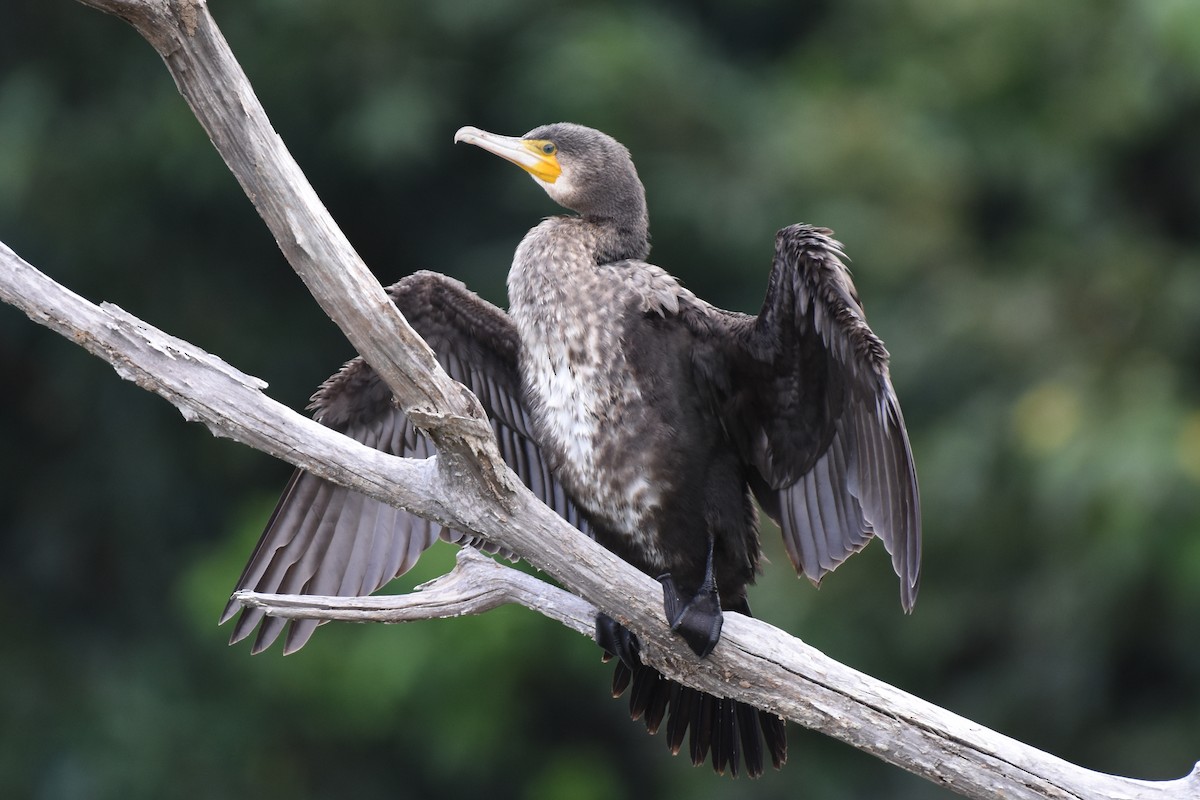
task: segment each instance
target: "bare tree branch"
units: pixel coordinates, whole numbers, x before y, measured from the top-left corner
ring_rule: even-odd
[[[506,604],[518,604],[538,612],[583,635],[594,638],[596,607],[579,597],[533,576],[502,565],[468,546],[459,550],[454,570],[417,588],[411,594],[355,597],[300,595],[280,595],[243,591],[235,595],[243,605],[261,607],[270,615],[279,617],[364,622],[395,623],[447,618],[480,614]]]
[[[289,261],[358,350],[383,375],[405,407],[435,439],[441,456],[423,462],[388,457],[336,434],[266,398],[260,381],[110,305],[98,307],[57,285],[0,244],[0,298],[111,363],[121,376],[169,399],[190,420],[328,478],[447,525],[484,535],[554,576],[595,606],[516,571],[466,555],[453,573],[412,597],[375,599],[245,597],[285,615],[364,619],[365,608],[399,603],[399,618],[415,619],[482,611],[499,602],[519,602],[588,633],[597,607],[639,634],[643,658],[670,678],[711,693],[757,705],[832,736],[971,798],[1178,798],[1200,797],[1200,767],[1177,781],[1145,782],[1092,772],[1012,740],[851,669],[765,623],[729,612],[717,650],[704,660],[697,659],[667,630],[659,585],[574,530],[521,486],[499,457],[473,397],[441,372],[428,349],[403,321],[331,219],[276,135],[203,3],[196,0],[80,0],[128,20],[160,53],[193,110],[275,235]]]
[[[288,261],[332,320],[339,326],[355,348],[392,389],[405,412],[434,412],[425,428],[441,452],[443,468],[479,482],[483,491],[502,503],[510,488],[510,475],[493,443],[491,429],[476,398],[442,372],[431,350],[407,324],[330,215],[268,119],[247,78],[203,2],[196,0],[79,0],[88,5],[126,19],[152,45],[164,61],[189,106],[275,238]]]

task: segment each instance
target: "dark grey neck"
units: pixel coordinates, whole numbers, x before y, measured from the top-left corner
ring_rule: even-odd
[[[646,260],[650,251],[648,217],[644,200],[613,209],[617,214],[603,216],[592,214],[583,215],[584,222],[590,225],[596,233],[596,247],[595,258],[597,265],[624,260]]]

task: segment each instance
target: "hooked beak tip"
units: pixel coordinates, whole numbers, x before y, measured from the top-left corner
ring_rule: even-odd
[[[469,143],[473,140],[477,138],[482,131],[476,127],[470,126],[464,126],[457,130],[453,139],[454,143],[465,142]]]

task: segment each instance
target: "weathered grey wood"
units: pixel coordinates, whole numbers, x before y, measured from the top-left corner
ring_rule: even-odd
[[[264,381],[243,373],[219,359],[136,318],[113,304],[96,305],[45,276],[0,242],[0,300],[23,310],[31,319],[59,333],[111,364],[120,376],[173,402],[186,420],[203,422],[214,435],[227,437],[384,500],[403,505],[433,519],[446,516],[433,490],[440,484],[435,461],[394,459],[334,432],[264,395]]]
[[[596,607],[579,597],[526,573],[506,567],[471,547],[459,549],[454,570],[417,588],[411,594],[344,597],[301,595],[281,595],[242,591],[234,594],[243,605],[261,607],[271,616],[359,622],[396,623],[448,618],[480,614],[506,604],[518,604],[534,610],[580,634],[594,638]]]
[[[463,573],[434,589],[435,609],[419,596],[399,600],[414,619],[483,609],[505,596],[554,616],[577,630],[590,630],[595,608],[603,609],[640,635],[645,659],[669,676],[698,688],[753,703],[844,741],[964,795],[976,798],[1200,798],[1200,767],[1178,781],[1143,782],[1088,771],[996,733],[850,669],[763,622],[728,613],[720,644],[710,657],[700,662],[668,630],[661,612],[661,586],[575,531],[522,488],[502,464],[478,415],[478,404],[438,369],[428,350],[404,323],[331,220],[273,130],[203,3],[192,0],[79,0],[129,20],[163,57],[182,93],[273,232],[287,258],[351,342],[381,373],[413,416],[435,436],[443,456],[424,462],[390,458],[338,436],[265,397],[263,383],[111,306],[98,307],[60,287],[0,244],[0,297],[113,364],[120,375],[168,398],[190,420],[203,421],[210,429],[366,493],[454,527],[483,534],[530,561],[591,602],[584,602],[520,573],[467,556],[459,561]],[[291,598],[289,615],[306,603],[323,619],[362,599]],[[475,583],[509,588],[480,593]],[[258,596],[253,602],[276,604],[280,600]]]
[[[443,455],[443,465],[480,482],[488,494],[502,502],[508,493],[510,476],[493,444],[491,430],[476,399],[441,370],[431,351],[408,325],[330,215],[268,119],[249,82],[203,2],[192,0],[79,0],[87,5],[124,18],[156,49],[199,122],[275,238],[287,260],[328,315],[393,390],[404,410],[431,412],[428,431]]]

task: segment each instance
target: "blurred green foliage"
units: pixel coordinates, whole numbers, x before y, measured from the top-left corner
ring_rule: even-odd
[[[796,220],[832,226],[846,244],[874,326],[893,348],[893,372],[913,437],[925,502],[926,578],[915,615],[900,615],[894,578],[877,544],[814,590],[795,579],[773,531],[766,535],[771,562],[751,599],[757,613],[844,661],[970,718],[1089,767],[1148,779],[1183,775],[1200,754],[1200,209],[1200,4],[1190,1],[771,0],[601,4],[512,0],[383,3],[378,0],[213,0],[211,6],[276,126],[359,251],[385,283],[422,267],[452,273],[498,303],[514,244],[553,204],[515,169],[450,142],[462,123],[514,134],[562,118],[603,128],[630,146],[648,190],[657,261],[715,303],[752,312],[763,290],[775,229]],[[793,727],[791,764],[751,785],[694,770],[624,719],[593,645],[522,609],[398,628],[329,625],[292,658],[227,648],[215,621],[289,468],[184,423],[168,404],[118,379],[105,365],[10,309],[0,309],[0,626],[0,796],[41,798],[480,797],[521,800],[659,797],[930,798],[945,792],[842,745]],[[148,46],[120,21],[60,0],[6,5],[0,12],[0,240],[80,294],[111,301],[271,382],[272,395],[295,406],[351,352],[295,279]],[[437,575],[453,554],[439,545],[404,585]]]

